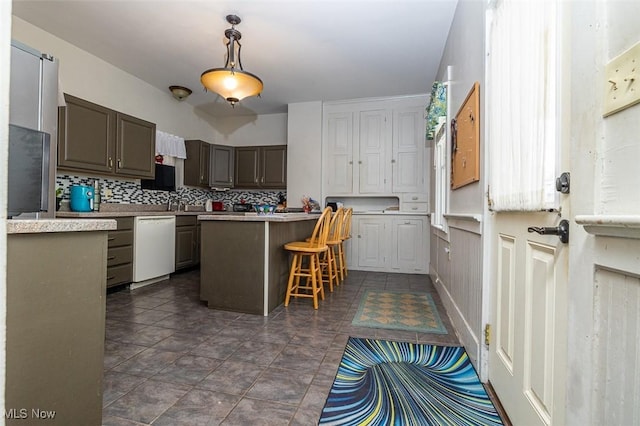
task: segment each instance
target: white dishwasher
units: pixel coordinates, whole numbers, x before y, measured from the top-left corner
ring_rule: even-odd
[[[168,278],[169,274],[175,271],[175,216],[135,216],[134,223],[133,282],[129,288],[136,288]]]

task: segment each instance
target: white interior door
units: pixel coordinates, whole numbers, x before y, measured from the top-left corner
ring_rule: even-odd
[[[489,107],[488,140],[496,144],[489,150],[490,198],[496,211],[488,216],[491,266],[491,336],[489,348],[489,380],[514,425],[561,425],[565,423],[566,401],[567,331],[567,296],[570,241],[564,244],[558,236],[528,232],[530,227],[549,230],[559,227],[561,219],[573,223],[570,208],[570,194],[555,193],[553,179],[563,171],[569,172],[568,76],[562,74],[567,67],[563,56],[566,24],[562,19],[561,2],[549,2],[544,9],[533,2],[503,0],[495,9],[489,37],[491,57],[488,72],[489,88],[488,103],[500,101],[502,109]],[[520,66],[502,73],[502,65],[521,49],[532,51],[531,55]]]
[[[498,213],[495,218],[495,248],[493,267],[495,275],[495,284],[493,305],[492,334],[489,356],[489,379],[513,423],[517,425],[540,425],[559,424],[553,420],[563,418],[566,352],[566,302],[567,270],[569,246],[561,242],[558,236],[527,233],[528,226],[556,227],[560,219],[557,213]]]

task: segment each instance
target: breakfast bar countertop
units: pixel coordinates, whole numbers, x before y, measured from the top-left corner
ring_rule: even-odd
[[[259,222],[287,222],[306,221],[312,219],[316,219],[320,216],[313,213],[278,213],[262,215],[258,215],[257,213],[241,213],[213,214],[206,213],[198,215],[198,221],[236,221]]]
[[[70,232],[93,231],[104,231],[115,230],[117,227],[115,220],[103,219],[79,219],[75,220],[71,219],[10,219],[6,221],[6,230],[7,234],[22,234],[45,233]]]

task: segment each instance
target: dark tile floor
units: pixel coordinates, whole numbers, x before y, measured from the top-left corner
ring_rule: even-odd
[[[428,276],[351,271],[344,283],[327,296],[315,312],[310,299],[293,300],[289,307],[280,306],[267,317],[208,309],[199,299],[199,270],[171,275],[171,279],[133,291],[125,290],[108,294],[104,370],[103,425],[307,425],[317,424],[349,336],[450,345],[458,345],[458,339]],[[363,291],[370,288],[431,292],[449,334],[428,334],[351,326]]]

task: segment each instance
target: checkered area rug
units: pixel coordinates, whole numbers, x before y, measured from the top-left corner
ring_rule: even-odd
[[[446,334],[447,332],[438,314],[434,301],[428,293],[417,293],[383,290],[367,290],[363,296],[358,310],[352,322],[353,326],[359,326],[430,333]]]

